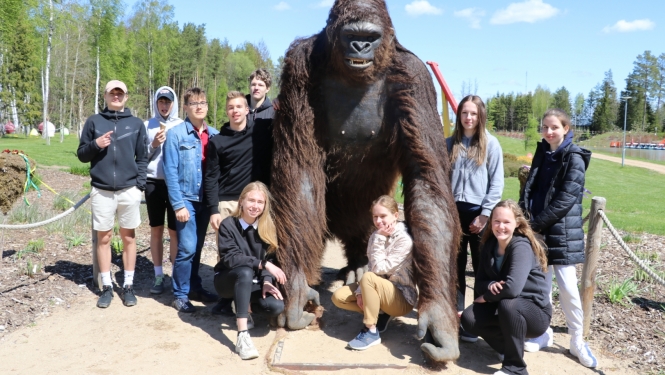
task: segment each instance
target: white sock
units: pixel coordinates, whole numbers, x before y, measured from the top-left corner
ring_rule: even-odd
[[[132,285],[133,283],[133,279],[135,271],[129,271],[125,270],[124,273],[124,283],[123,287],[125,286]]]
[[[155,277],[156,276],[163,276],[163,270],[162,266],[154,266]]]
[[[102,285],[105,286],[112,286],[112,281],[110,271],[108,272],[101,272]]]
[[[369,331],[372,333],[377,333],[377,331],[376,327],[372,327],[374,328],[369,328]]]

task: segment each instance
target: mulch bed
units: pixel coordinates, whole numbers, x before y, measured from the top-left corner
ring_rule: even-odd
[[[25,326],[29,326],[42,317],[47,316],[57,308],[71,308],[77,305],[77,297],[93,290],[89,227],[81,229],[87,240],[83,245],[68,248],[68,240],[61,234],[41,227],[29,230],[0,230],[0,249],[2,256],[0,263],[0,342],[8,333]],[[611,303],[606,293],[613,281],[621,282],[634,276],[636,267],[607,229],[604,229],[597,279],[598,287],[594,301],[594,310],[589,341],[605,355],[619,358],[630,363],[630,367],[641,373],[656,373],[665,371],[665,287],[655,283],[636,281],[637,291],[622,303]],[[632,250],[651,255],[651,266],[661,273],[665,270],[665,237],[646,234],[632,234],[632,238],[638,242],[628,243]],[[59,192],[80,193],[87,190],[83,185],[90,180],[86,177],[77,176],[52,168],[40,168],[39,175],[50,187]],[[149,247],[149,227],[145,222],[137,231],[137,248],[138,252],[135,282],[149,284],[153,276]],[[28,193],[28,200],[44,213],[58,213],[53,208],[54,195],[44,189],[41,198],[37,198],[35,192]],[[18,256],[32,239],[44,238],[45,247],[40,253]],[[557,332],[567,332],[564,316],[556,300],[552,325]],[[215,257],[214,242],[210,233],[202,257]],[[121,280],[121,257],[113,257],[112,273]],[[28,260],[38,268],[30,276],[27,270]],[[14,209],[25,203],[20,200],[14,204]],[[0,220],[7,224],[8,216],[1,216]],[[165,259],[165,271],[172,268]],[[80,209],[89,209],[89,202]],[[581,264],[577,269],[581,279]]]

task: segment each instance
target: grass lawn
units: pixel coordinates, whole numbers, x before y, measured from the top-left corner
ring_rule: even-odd
[[[60,166],[64,167],[63,169],[69,170],[69,167],[80,167],[88,164],[81,163],[76,156],[76,151],[78,147],[78,138],[72,134],[64,138],[64,142],[60,144],[60,137],[58,134],[50,140],[51,145],[46,145],[46,141],[42,138],[32,137],[27,138],[21,137],[8,137],[0,138],[0,151],[6,149],[23,151],[39,165],[52,166]]]
[[[591,196],[598,196],[606,198],[606,214],[616,228],[632,232],[645,232],[660,235],[665,235],[665,206],[662,202],[665,183],[665,175],[642,168],[626,166],[622,168],[620,164],[602,160],[592,159],[586,175],[586,182],[585,187],[591,192]],[[504,151],[518,155],[524,154],[523,141],[506,137],[498,137]],[[506,178],[503,198],[517,199],[519,195],[519,183],[517,178]],[[584,198],[583,203],[586,215],[590,206],[591,198]]]

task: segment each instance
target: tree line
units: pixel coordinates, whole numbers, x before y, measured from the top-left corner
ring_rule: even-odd
[[[534,91],[524,94],[498,93],[487,100],[488,121],[495,130],[525,132],[527,137],[537,135],[538,120],[547,108],[559,108],[570,114],[573,125],[582,127],[591,131],[601,133],[623,128],[625,120],[627,130],[650,132],[665,131],[665,52],[657,56],[648,50],[636,57],[633,69],[626,79],[625,89],[619,92],[616,87],[611,69],[604,73],[604,78],[585,97],[581,92],[572,97],[570,92],[564,86],[552,92],[547,88],[539,85]]]
[[[174,8],[164,0],[141,0],[127,14],[120,0],[3,0],[0,4],[0,125],[10,121],[17,125],[35,126],[46,118],[57,125],[76,130],[91,113],[97,113],[104,108],[103,87],[110,79],[119,79],[126,83],[129,93],[128,106],[137,117],[146,118],[154,116],[153,97],[155,90],[163,85],[170,85],[181,98],[187,88],[197,86],[206,89],[209,103],[208,122],[216,128],[228,120],[224,109],[226,93],[231,90],[248,91],[248,77],[254,69],[263,68],[273,73],[273,87],[277,88],[281,61],[274,63],[264,42],[242,44],[233,48],[226,39],[207,39],[205,24],[186,23],[180,26],[174,19]],[[273,96],[279,91],[275,89],[268,92]]]

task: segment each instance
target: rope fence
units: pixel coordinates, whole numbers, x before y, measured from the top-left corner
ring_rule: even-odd
[[[82,205],[90,198],[90,194],[86,194],[81,200],[67,210],[49,219],[40,222],[27,224],[12,225],[0,224],[0,229],[9,229],[16,230],[29,229],[47,225],[54,222],[64,218],[72,213]]]

